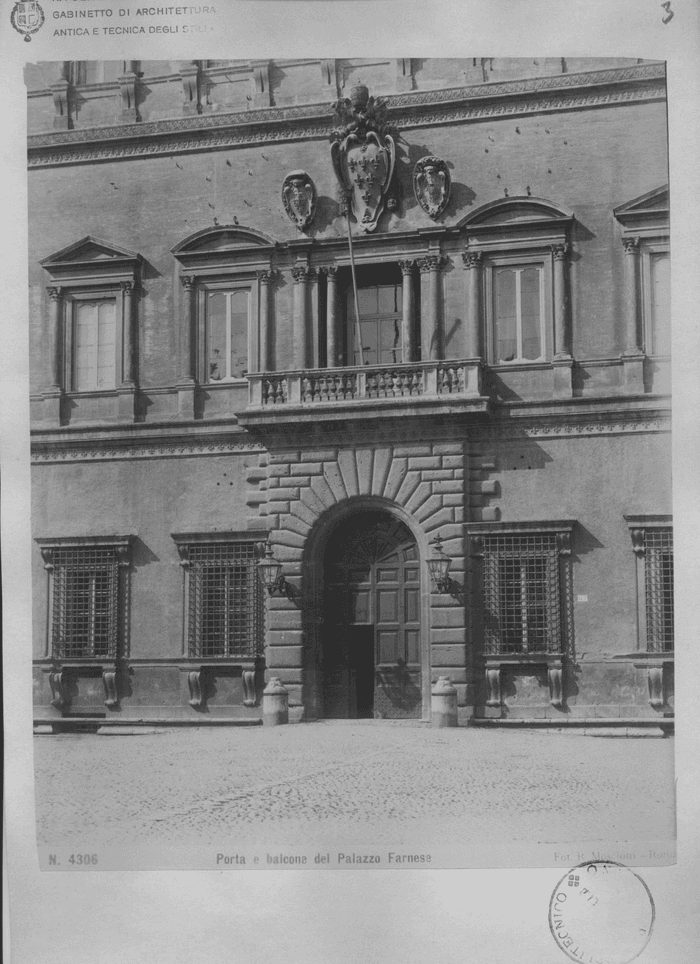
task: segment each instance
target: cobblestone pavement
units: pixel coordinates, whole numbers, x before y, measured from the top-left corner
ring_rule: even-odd
[[[203,842],[226,838],[245,843],[316,844],[340,839],[367,843],[446,842],[455,834],[466,844],[499,837],[502,842],[548,843],[566,840],[662,840],[674,837],[673,739],[594,739],[563,734],[461,728],[440,730],[414,723],[326,722],[283,727],[168,729],[133,736],[72,734],[34,738],[38,842],[53,845],[99,840],[102,845]]]

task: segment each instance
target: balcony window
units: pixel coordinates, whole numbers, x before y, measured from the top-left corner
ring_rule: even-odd
[[[360,328],[362,339],[362,357],[357,345],[357,328],[353,288],[349,289],[346,295],[346,309],[348,345],[348,355],[354,366],[359,366],[363,361],[365,365],[399,364],[403,362],[402,333],[402,286],[397,283],[358,288],[358,299],[360,314]]]

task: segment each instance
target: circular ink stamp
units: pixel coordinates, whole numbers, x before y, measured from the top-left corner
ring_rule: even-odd
[[[624,865],[611,861],[595,860],[578,865],[563,877],[553,892],[549,908],[549,926],[554,939],[560,948],[569,958],[582,964],[628,964],[640,955],[650,939],[655,917],[655,909],[652,895],[642,878]]]

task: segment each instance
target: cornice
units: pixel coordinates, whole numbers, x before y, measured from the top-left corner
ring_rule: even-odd
[[[208,115],[31,135],[28,139],[29,167],[38,167],[219,149],[265,143],[327,138],[330,130],[332,109],[330,103],[266,108],[237,113]],[[402,130],[496,117],[588,108],[618,103],[665,100],[665,64],[659,63],[439,90],[410,92],[386,96],[391,122]]]
[[[31,460],[37,464],[214,456],[237,454],[261,454],[276,446],[274,441],[268,446],[252,441],[245,433],[216,432],[209,428],[199,433],[184,431],[180,434],[150,430],[147,436],[139,438],[132,433],[70,437],[70,431],[60,430],[55,432],[37,431],[32,439]],[[485,423],[460,424],[459,430],[469,441],[482,442],[531,438],[588,437],[646,433],[669,433],[671,429],[670,411],[663,409],[627,412],[611,411],[592,413],[558,413],[496,417]],[[375,432],[375,442],[380,439]]]

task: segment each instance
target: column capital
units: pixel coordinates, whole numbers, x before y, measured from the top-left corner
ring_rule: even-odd
[[[406,259],[404,260],[399,260],[398,264],[403,276],[404,275],[411,275],[417,263],[415,259]]]
[[[319,268],[319,272],[327,275],[329,279],[333,278],[334,279],[336,278],[338,270],[338,265],[326,265]]]
[[[418,260],[418,265],[421,272],[437,271],[446,266],[449,260],[444,256],[438,255],[430,255]]]
[[[194,276],[190,275],[184,275],[180,277],[180,282],[186,290],[190,290],[196,285],[196,280]]]
[[[622,238],[622,242],[625,252],[625,254],[634,256],[638,253],[640,241],[639,237],[628,237]]]
[[[466,269],[478,268],[481,264],[483,257],[483,252],[479,250],[467,251],[462,252],[462,261]]]
[[[552,254],[555,261],[564,261],[569,250],[569,245],[567,241],[562,243],[551,245]]]
[[[316,270],[306,265],[295,265],[292,269],[292,275],[295,283],[300,283],[309,281],[316,277]]]
[[[49,285],[46,289],[49,296],[51,300],[56,302],[60,300],[62,296],[62,288],[57,285]]]
[[[275,282],[278,273],[275,269],[257,270],[256,275],[260,283],[264,285],[268,285]]]
[[[135,288],[135,282],[132,280],[120,281],[120,287],[123,292],[133,292]]]

